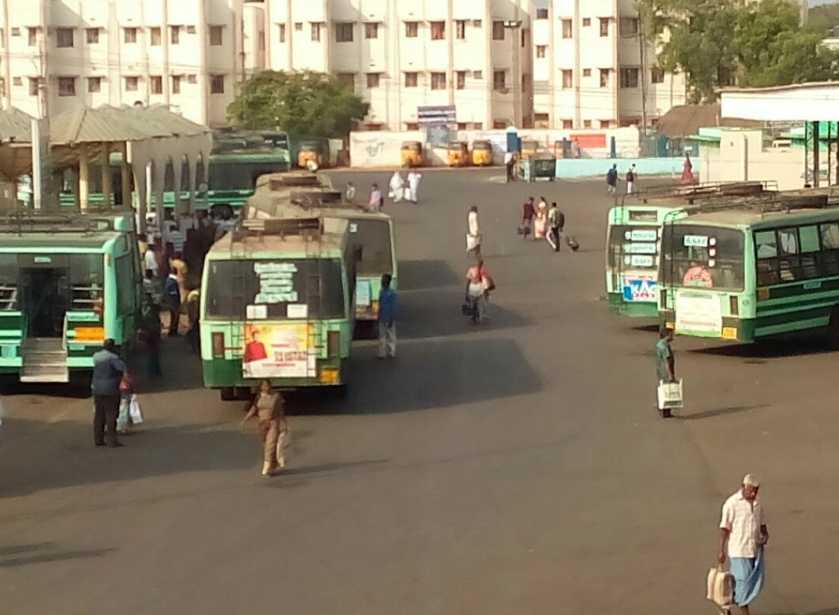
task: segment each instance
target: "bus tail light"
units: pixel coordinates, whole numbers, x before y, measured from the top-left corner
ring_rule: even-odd
[[[327,353],[330,358],[338,357],[340,353],[340,333],[337,331],[329,331],[327,337]]]
[[[732,295],[729,297],[730,309],[730,314],[733,316],[739,316],[739,305],[737,296]]]
[[[225,355],[225,349],[224,334],[221,332],[213,332],[211,337],[212,343],[212,355],[214,359],[223,359]]]

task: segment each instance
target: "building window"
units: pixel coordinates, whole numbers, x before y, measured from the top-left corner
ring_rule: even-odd
[[[483,78],[482,71],[478,70],[474,71],[473,70],[472,78],[476,80],[482,80]]]
[[[125,44],[131,44],[136,43],[137,39],[137,28],[124,28],[124,35],[123,39]]]
[[[441,90],[446,89],[446,73],[442,72],[431,72],[431,90]]]
[[[536,48],[536,57],[539,58],[544,58],[546,57],[546,53],[547,47],[546,45],[537,45]]]
[[[639,19],[636,17],[622,17],[620,20],[620,33],[622,37],[633,37],[638,35],[639,29]]]
[[[405,72],[405,87],[409,87],[414,88],[418,86],[418,72]]]
[[[493,86],[494,90],[499,91],[506,89],[506,72],[503,70],[496,70],[493,74]]]
[[[587,17],[584,17],[582,21],[582,26],[585,27],[590,27],[591,23],[591,18]]]
[[[609,37],[609,18],[599,18],[599,28],[601,37]]]
[[[651,82],[654,84],[660,84],[664,82],[664,72],[661,68],[655,67],[651,69]]]
[[[592,123],[591,120],[584,120],[583,122],[583,126],[585,129],[589,129],[592,127]]]
[[[568,39],[572,38],[573,34],[573,23],[571,19],[562,19],[562,39]]]
[[[29,84],[29,96],[38,96],[40,87],[40,78],[29,78],[28,82]]]
[[[599,75],[600,87],[605,88],[609,87],[610,69],[599,69]]]
[[[337,80],[339,84],[351,91],[355,91],[355,77],[354,73],[337,73]]]
[[[466,20],[455,20],[456,32],[456,38],[459,40],[464,40],[466,37]]]
[[[574,129],[573,128],[573,120],[569,119],[565,119],[563,120],[562,121],[562,125],[563,129],[568,130]]]
[[[367,89],[374,89],[380,87],[380,73],[367,73],[366,77],[367,85]]]
[[[564,69],[566,70],[562,70],[562,89],[568,89],[573,87],[573,71],[569,69]]]
[[[549,113],[534,113],[534,123],[535,127],[542,128],[548,128],[550,123]]]
[[[5,96],[6,94],[6,85],[5,80],[4,78],[0,78],[0,96]]]
[[[13,86],[22,86],[22,78],[20,77],[13,77]]]
[[[505,38],[505,29],[503,21],[493,21],[492,32],[492,36],[493,40],[503,41]]]
[[[129,76],[125,78],[125,91],[138,91],[139,77],[135,76]]]
[[[413,21],[405,22],[405,34],[406,38],[414,38],[418,37],[418,29],[419,25],[418,22]]]
[[[620,68],[620,88],[637,88],[639,84],[639,68]]]
[[[417,131],[419,128],[419,124],[416,122],[406,122],[406,130],[409,131]]]
[[[461,90],[465,89],[466,85],[466,78],[467,74],[466,71],[456,71],[456,89]]]
[[[303,23],[301,22],[295,22],[295,31],[302,31],[303,29]]]
[[[494,120],[493,123],[493,129],[500,130],[506,129],[509,123],[505,120]]]
[[[599,120],[599,125],[601,129],[607,129],[611,128],[612,122],[611,120]]]
[[[75,85],[75,77],[58,77],[58,95],[62,97],[76,96]]]
[[[74,30],[71,28],[56,28],[56,48],[70,48],[74,47]]]
[[[193,73],[194,74],[189,74],[186,76],[187,80],[187,83],[192,84],[197,84],[197,75]]]
[[[212,46],[223,46],[223,26],[215,25],[211,25],[209,28],[209,44]]]
[[[150,30],[150,46],[161,46],[161,27],[151,27]]]
[[[549,17],[549,12],[547,8],[538,8],[536,12],[536,19],[548,19]]]
[[[87,80],[87,89],[88,93],[97,93],[101,92],[101,77],[89,77]]]
[[[99,44],[99,28],[86,28],[86,40],[87,44]]]
[[[37,27],[27,27],[28,41],[28,46],[33,47],[37,45],[38,29]]]
[[[336,42],[340,43],[345,42],[353,42],[354,38],[354,23],[338,23],[335,28]]]
[[[278,24],[278,39],[280,43],[285,43],[286,41],[286,25],[284,24]]]
[[[379,23],[365,23],[365,39],[377,39],[378,35]]]
[[[185,29],[187,34],[196,34],[196,27],[193,25],[189,25],[185,27]]]
[[[150,76],[150,83],[151,93],[155,95],[159,95],[163,93],[162,76]]]
[[[12,27],[11,30],[11,36],[16,37],[20,36],[20,28],[18,27]]]
[[[474,19],[476,20],[472,20],[472,26],[477,29],[483,28],[482,27],[482,20],[478,19]]]
[[[175,25],[170,26],[170,41],[172,45],[177,45],[180,41],[180,36],[181,26]]]
[[[591,69],[587,68],[585,69],[583,69],[583,77],[590,77],[591,75]]]
[[[323,24],[319,22],[313,22],[311,26],[312,30],[312,39],[315,43],[320,42],[320,32],[322,28]]]
[[[430,25],[431,25],[431,40],[445,40],[445,21],[432,21]]]
[[[181,87],[182,75],[172,75],[171,80],[172,80],[171,85],[171,94],[181,94]]]
[[[225,86],[225,80],[224,75],[211,75],[210,94],[224,94]]]

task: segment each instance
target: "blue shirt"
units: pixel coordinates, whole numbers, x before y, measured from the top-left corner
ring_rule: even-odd
[[[392,288],[382,288],[379,295],[379,307],[378,318],[379,322],[390,325],[394,322],[397,311],[397,294]]]
[[[118,355],[105,349],[102,349],[93,355],[94,366],[92,380],[92,389],[93,395],[119,395],[119,387],[122,377],[126,370],[125,364]]]

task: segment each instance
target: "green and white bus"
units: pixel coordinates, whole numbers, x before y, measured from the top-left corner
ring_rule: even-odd
[[[327,232],[321,218],[252,220],[241,229],[229,233],[212,247],[206,258],[203,276],[200,327],[204,383],[209,388],[219,389],[223,400],[246,397],[261,379],[268,379],[279,388],[344,387],[347,381],[347,364],[350,354],[354,323],[355,268],[357,256],[348,237],[347,224]]]
[[[777,199],[716,210],[700,207],[663,228],[663,255],[661,266],[660,319],[663,324],[674,329],[677,334],[742,342],[753,342],[767,337],[819,328],[828,328],[834,341],[839,342],[839,207],[829,207],[825,196],[785,198],[781,194]]]
[[[630,200],[625,196],[620,196],[621,202],[609,210],[607,222],[606,255],[606,291],[610,310],[624,316],[654,319],[658,317],[658,279],[661,236],[663,223],[680,218],[683,208],[697,202],[707,202],[736,195],[744,196],[761,194],[766,188],[765,182],[734,182],[730,183],[709,183],[686,186],[678,185],[657,186],[630,196]]]
[[[360,256],[358,260],[355,302],[355,316],[359,325],[375,323],[378,318],[378,298],[381,288],[381,278],[386,273],[392,276],[391,288],[398,289],[398,265],[395,244],[394,222],[391,216],[381,212],[372,212],[343,200],[343,196],[340,192],[323,188],[287,188],[288,176],[268,176],[259,179],[257,193],[249,200],[245,215],[247,219],[270,218],[294,218],[319,217],[324,219],[327,232],[335,231],[346,222],[351,244],[358,249]],[[273,183],[272,178],[279,180]]]
[[[24,212],[0,217],[0,374],[19,377],[22,382],[67,382],[88,379],[93,366],[92,356],[107,338],[112,338],[120,346],[130,346],[135,337],[143,307],[142,279],[133,212],[111,212],[85,215],[35,214]]]

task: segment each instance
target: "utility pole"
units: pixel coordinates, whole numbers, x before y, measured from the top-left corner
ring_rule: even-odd
[[[636,6],[638,11],[638,31],[640,59],[640,75],[639,75],[641,94],[641,134],[644,138],[647,133],[648,120],[647,117],[647,84],[646,80],[647,74],[647,38],[646,34],[647,24],[647,12],[643,1],[639,1]]]

